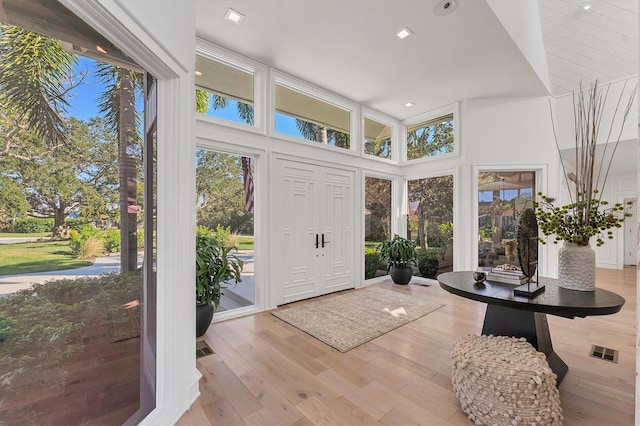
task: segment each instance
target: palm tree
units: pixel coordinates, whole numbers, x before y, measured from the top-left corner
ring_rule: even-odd
[[[119,144],[120,184],[120,218],[121,240],[121,272],[137,270],[137,217],[138,209],[136,176],[137,178],[137,159],[135,153],[139,151],[141,140],[139,132],[141,118],[136,109],[136,92],[140,93],[142,89],[142,75],[134,71],[107,63],[99,62],[96,67],[97,74],[106,85],[106,89],[99,98],[100,112],[105,118],[108,127],[118,136]]]
[[[201,89],[196,89],[196,112],[201,113],[207,113],[212,108],[216,110],[228,107],[230,99],[221,95],[210,93]],[[249,125],[254,125],[254,109],[253,105],[237,101],[237,113],[239,118]]]
[[[67,141],[66,130],[63,116],[68,106],[66,97],[71,87],[65,85],[70,79],[73,65],[78,59],[76,55],[64,51],[59,41],[12,25],[0,23],[0,109],[16,111],[21,126],[24,122],[26,127],[44,140],[49,153]],[[14,147],[12,137],[6,137],[0,156],[7,156]]]

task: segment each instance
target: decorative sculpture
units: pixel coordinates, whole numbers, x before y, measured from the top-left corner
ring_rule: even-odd
[[[517,238],[518,258],[521,267],[522,273],[526,278],[526,283],[519,286],[514,289],[514,294],[519,296],[532,297],[544,290],[545,286],[540,284],[534,277],[538,268],[538,229],[536,216],[533,208],[527,208],[522,213],[519,221]],[[535,286],[530,285],[535,282]]]

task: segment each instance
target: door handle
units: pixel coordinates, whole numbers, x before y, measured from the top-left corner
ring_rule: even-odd
[[[323,233],[322,236],[322,248],[324,248],[326,243],[327,244],[330,242],[328,241],[325,242],[325,237]]]
[[[319,237],[317,233],[315,236],[315,248],[317,249],[319,246]]]

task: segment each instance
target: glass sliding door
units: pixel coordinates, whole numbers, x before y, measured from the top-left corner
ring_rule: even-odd
[[[392,200],[392,182],[389,180],[371,177],[365,177],[365,211],[364,215],[365,229],[365,279],[370,279],[375,277],[387,275],[386,265],[380,263],[379,254],[376,248],[383,241],[391,238],[391,224],[392,212],[391,208]]]
[[[525,208],[533,208],[535,197],[535,171],[488,171],[478,173],[478,266],[485,267],[493,267],[503,264],[513,264],[517,258],[516,238],[519,219]]]
[[[435,278],[439,273],[451,271],[453,267],[453,176],[448,175],[408,181],[408,198],[409,204],[408,209],[407,238],[415,241],[418,247],[418,266],[414,274],[429,278]]]

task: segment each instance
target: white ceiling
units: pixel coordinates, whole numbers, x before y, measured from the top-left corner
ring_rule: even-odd
[[[589,83],[599,79],[602,83],[638,74],[638,0],[539,0],[544,41],[553,95],[558,95],[577,90],[579,80]],[[586,5],[591,7],[587,10],[583,9]]]
[[[261,0],[196,1],[196,23],[198,35],[217,44],[399,119],[403,119],[463,99],[486,97],[547,95],[548,90],[485,0],[458,0],[458,8],[447,16],[436,16],[437,0]],[[540,16],[552,95],[559,95],[575,90],[580,79],[587,83],[598,79],[603,83],[638,73],[638,0],[539,0]],[[230,7],[247,16],[239,26],[222,19]],[[408,27],[415,33],[403,41],[394,36],[402,27]],[[409,101],[416,103],[411,109],[403,106]]]
[[[434,12],[438,0],[261,0],[196,1],[196,27],[199,36],[228,49],[399,119],[404,119],[460,100],[482,97],[537,96],[549,95],[547,89],[486,2],[481,0],[461,0],[453,14],[437,17]],[[227,22],[223,18],[229,6],[246,16],[240,26]],[[402,41],[394,35],[403,27],[408,27],[415,33]],[[403,105],[411,100],[416,105],[408,109]]]

